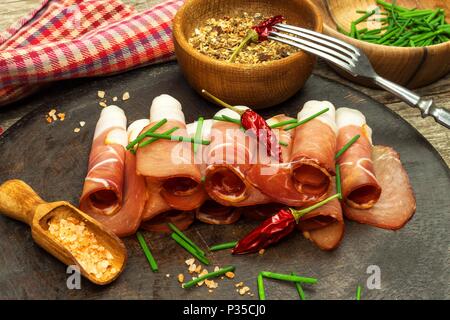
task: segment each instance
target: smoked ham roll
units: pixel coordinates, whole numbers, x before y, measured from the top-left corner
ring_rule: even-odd
[[[318,246],[321,250],[332,250],[338,247],[343,237],[345,228],[342,210],[340,200],[335,199],[310,212],[300,219],[297,228],[303,233],[304,237],[308,239]],[[335,183],[333,182],[331,192],[327,196],[335,195]]]
[[[335,108],[329,101],[315,101],[313,100],[306,103],[298,114],[298,120],[301,121],[326,108],[330,108],[328,111],[302,125],[298,126],[295,130],[291,155],[290,159],[292,164],[292,174],[294,181],[295,188],[301,193],[308,195],[313,202],[321,200],[330,192],[332,177],[335,173],[335,162],[336,138],[337,130],[335,120]]]
[[[255,139],[245,134],[238,124],[224,121],[214,120],[211,132],[211,143],[208,148],[206,159],[208,165],[205,174],[205,188],[210,198],[223,205],[228,206],[245,206],[271,202],[270,198],[251,185],[245,178],[245,173],[251,166],[251,161],[255,155],[256,145]],[[224,115],[234,119],[239,119],[239,114],[228,109],[221,109],[215,116],[220,117]]]
[[[125,237],[134,234],[137,230],[141,222],[142,216],[147,199],[147,192],[145,180],[144,178],[136,173],[136,156],[129,151],[125,151],[125,161],[123,197],[123,204],[119,211],[113,215],[109,216],[93,213],[90,214],[93,218],[101,222],[110,230],[120,237]],[[147,119],[134,121],[128,128],[127,133],[129,142],[133,141],[139,133],[149,122]]]
[[[338,128],[337,151],[341,149],[346,144],[354,137],[359,134],[359,139],[346,150],[337,160],[340,166],[342,193],[345,202],[348,206],[359,209],[367,209],[372,207],[378,200],[381,194],[381,189],[374,172],[372,157],[372,131],[366,123],[365,116],[358,110],[346,108],[339,108],[336,113],[336,120]]]
[[[360,223],[367,224],[380,228],[393,230],[397,230],[403,227],[412,217],[416,209],[416,200],[407,174],[401,163],[398,153],[390,147],[384,146],[374,146],[372,152],[372,156],[374,171],[382,189],[380,198],[370,209],[360,209],[354,208],[345,203],[343,207],[345,215],[348,219],[356,221]]]
[[[95,129],[94,137],[89,160],[88,169],[80,201],[80,209],[85,212],[91,214],[111,216],[121,210],[123,199],[124,172],[125,166],[125,148],[128,142],[126,128],[126,117],[122,109],[116,106],[112,105],[103,109]]]
[[[137,158],[137,172],[146,178],[148,187],[159,190],[160,195],[172,209],[187,211],[195,209],[201,205],[206,199],[206,194],[201,185],[201,175],[199,166],[194,163],[192,144],[188,142],[184,142],[160,139],[144,147],[139,147],[136,152]],[[150,124],[142,130],[143,133],[163,119],[167,119],[167,122],[154,132],[157,133],[162,133],[177,126],[178,129],[171,134],[181,136],[187,136],[185,120],[181,105],[177,100],[170,96],[164,94],[154,98],[150,111]],[[147,140],[151,138],[145,138],[143,142]],[[156,191],[149,189],[149,192]]]

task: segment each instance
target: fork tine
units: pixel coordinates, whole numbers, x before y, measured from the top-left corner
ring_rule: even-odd
[[[297,43],[311,48],[325,53],[335,58],[337,58],[341,60],[347,64],[348,65],[355,66],[354,62],[351,58],[340,53],[334,50],[316,43],[296,37],[290,36],[286,34],[273,31],[269,33],[279,38],[280,38],[292,41]]]
[[[288,44],[301,49],[306,52],[308,52],[318,56],[337,65],[351,73],[352,73],[351,69],[349,65],[343,61],[335,57],[324,52],[310,47],[302,44],[296,41],[292,41],[284,38],[277,37],[270,35],[274,32],[271,32],[268,37],[268,39],[278,41],[283,43]]]
[[[274,29],[281,31],[290,33],[300,37],[314,41],[335,49],[349,56],[356,61],[358,60],[358,57],[354,51],[355,50],[350,50],[349,48],[338,45],[336,43],[320,38],[315,35],[313,35],[303,32],[301,32],[287,28],[285,28],[283,24],[279,24],[279,25],[274,26]]]
[[[307,29],[290,25],[286,24],[278,24],[273,27],[276,28],[280,26],[281,26],[286,29],[292,30],[315,36],[322,39],[327,40],[345,47],[351,50],[356,54],[359,56],[360,54],[359,49],[354,46],[350,44],[335,38]]]

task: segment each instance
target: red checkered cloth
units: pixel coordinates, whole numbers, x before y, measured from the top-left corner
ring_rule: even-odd
[[[33,92],[42,84],[57,80],[113,74],[141,66],[174,59],[171,24],[176,11],[183,4],[183,0],[170,0],[138,14],[130,7],[117,0],[44,0],[41,6],[0,35],[0,105],[7,104]]]

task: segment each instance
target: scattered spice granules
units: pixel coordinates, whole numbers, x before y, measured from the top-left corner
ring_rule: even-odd
[[[235,17],[224,17],[220,19],[212,18],[208,19],[200,26],[195,29],[188,41],[191,46],[200,52],[210,57],[220,60],[229,60],[234,50],[241,42],[251,27],[270,17],[264,17],[259,13],[252,15],[245,13],[236,13]],[[280,43],[272,40],[268,40],[257,43],[252,43],[245,47],[237,56],[235,63],[248,64],[254,64],[263,63],[280,59],[289,56],[299,50],[287,44]]]
[[[99,279],[108,279],[118,271],[113,265],[114,258],[110,251],[99,243],[95,234],[91,232],[84,222],[74,217],[61,217],[57,216],[50,219],[48,223],[48,231],[51,237],[70,251],[85,271]]]
[[[65,119],[65,113],[59,112],[58,114],[57,111],[55,108],[46,113],[45,118],[47,123],[51,123],[59,120],[62,121],[66,120]]]

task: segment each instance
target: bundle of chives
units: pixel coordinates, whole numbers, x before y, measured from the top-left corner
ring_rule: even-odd
[[[201,140],[197,141],[195,138],[180,136],[170,135],[150,132],[146,134],[148,137],[152,137],[162,139],[170,140],[175,141],[188,142],[196,144],[199,143],[197,144],[209,145],[210,143],[210,141],[206,140]]]
[[[158,266],[156,261],[151,253],[150,249],[149,249],[143,235],[139,232],[136,233],[137,238],[146,257],[153,272],[157,272],[158,270]]]
[[[338,31],[354,38],[373,43],[392,46],[399,46],[404,47],[408,46],[415,47],[432,45],[442,43],[450,40],[450,25],[446,21],[445,11],[439,8],[435,9],[410,9],[396,5],[395,3],[389,3],[382,0],[376,0],[377,4],[385,10],[381,12],[377,9],[369,11],[357,10],[358,13],[363,15],[351,23],[349,32],[345,31],[342,27],[338,26]],[[383,24],[382,28],[374,30],[367,30],[367,28],[358,29],[358,25],[369,20],[374,15],[383,15],[383,18],[376,18],[376,20]]]

